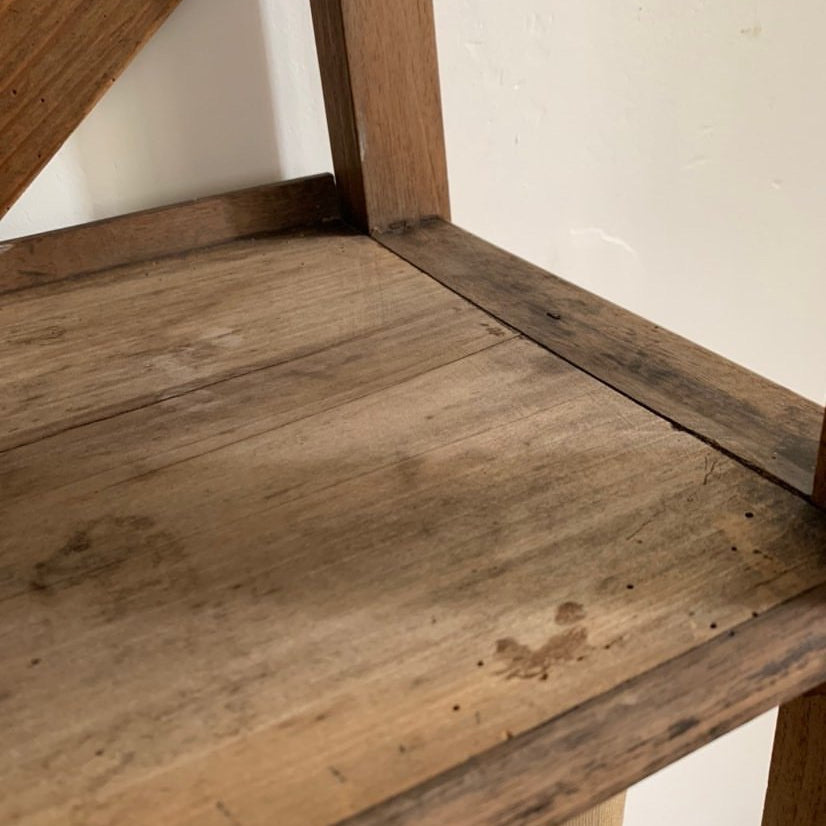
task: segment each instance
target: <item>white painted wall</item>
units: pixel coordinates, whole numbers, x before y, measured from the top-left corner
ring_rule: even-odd
[[[673,2],[665,0],[435,0],[454,221],[488,239],[822,403],[826,397],[826,234],[821,227],[826,216],[826,109],[821,102],[826,56],[818,41],[826,25],[826,5],[816,0],[746,0]],[[3,239],[236,187],[331,169],[307,3],[296,0],[186,0],[0,224]],[[629,796],[627,826],[759,826],[774,717],[769,714],[637,786]]]

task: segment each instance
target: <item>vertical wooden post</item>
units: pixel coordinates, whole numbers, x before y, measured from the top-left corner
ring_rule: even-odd
[[[825,416],[822,432],[814,485],[813,501],[821,507],[826,508],[826,418]]]
[[[819,688],[782,706],[779,713],[763,817],[763,826],[824,826],[826,822],[826,684]]]
[[[380,231],[399,224],[416,223],[428,215],[449,219],[449,203],[432,0],[311,0],[311,5],[335,171],[346,217],[364,231]]]
[[[625,793],[622,793],[585,813],[566,822],[563,826],[622,826],[624,817]]]

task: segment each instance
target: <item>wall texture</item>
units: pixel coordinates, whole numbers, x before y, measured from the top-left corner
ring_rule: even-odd
[[[826,25],[826,5],[816,0],[748,0],[672,2],[668,0],[435,0],[454,220],[489,240],[693,339],[821,403],[826,399],[826,234],[824,230],[826,177],[826,108],[820,98],[826,55],[818,40]],[[227,189],[332,169],[307,3],[294,0],[186,0],[0,224],[0,240]],[[770,714],[638,786],[629,797],[627,826],[758,826],[773,723]]]

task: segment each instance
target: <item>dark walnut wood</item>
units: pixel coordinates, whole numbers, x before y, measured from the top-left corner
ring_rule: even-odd
[[[527,340],[371,240],[339,226],[247,240],[6,294],[0,308],[0,734],[0,822],[17,826],[143,822],[178,826],[234,820],[247,826],[325,826],[361,814],[363,823],[547,826],[584,810],[709,739],[826,679],[826,514]]]
[[[826,823],[826,684],[781,706],[778,718],[763,820],[763,826],[818,826]]]
[[[442,283],[573,364],[655,412],[808,496],[812,489],[823,411],[819,406],[695,344],[520,259],[446,222],[434,221],[405,232],[381,234],[377,240]]]
[[[4,213],[68,137],[142,46],[177,5],[180,0],[98,0],[91,2],[76,0],[6,0],[0,4],[0,195],[0,216]]]
[[[448,189],[433,14],[431,0],[312,0],[311,4],[335,171],[347,219],[364,230],[382,229],[399,222],[415,222],[425,216],[449,217]]]
[[[207,197],[32,236],[0,242],[0,292],[47,284],[58,280],[189,251],[239,239],[263,235],[321,223],[339,217],[338,200],[332,175],[325,174]]]
[[[824,420],[818,456],[817,468],[815,476],[813,499],[820,507],[826,508],[826,417]]]

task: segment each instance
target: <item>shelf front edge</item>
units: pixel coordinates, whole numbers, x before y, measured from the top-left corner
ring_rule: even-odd
[[[508,740],[425,783],[343,821],[338,826],[493,826],[555,826],[606,800],[649,775],[764,712],[807,691],[826,680],[826,585],[820,585],[733,629],[521,735]]]

